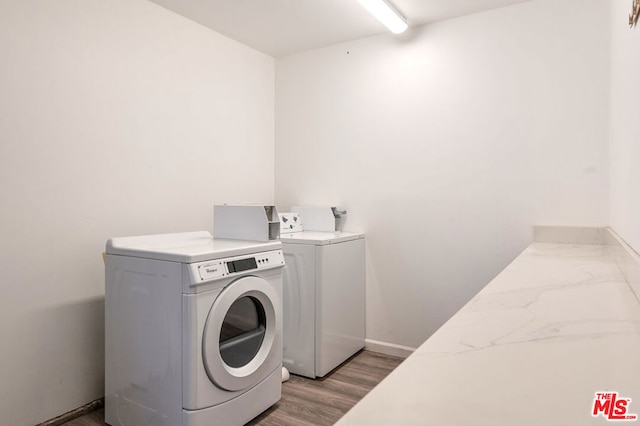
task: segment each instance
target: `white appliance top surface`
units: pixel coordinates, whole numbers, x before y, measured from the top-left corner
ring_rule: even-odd
[[[281,234],[280,241],[285,244],[298,244],[325,245],[339,243],[364,238],[364,234],[360,233],[340,232],[301,231],[303,232],[295,232],[287,234]]]
[[[277,241],[263,242],[220,239],[214,239],[210,233],[205,231],[195,232],[114,238],[107,241],[106,253],[110,254],[144,258],[189,263],[239,256],[281,249],[281,243]]]

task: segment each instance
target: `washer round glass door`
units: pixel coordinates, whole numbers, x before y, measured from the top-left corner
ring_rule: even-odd
[[[276,314],[274,304],[277,305],[278,296],[274,289],[263,279],[252,276],[246,276],[234,281],[225,287],[212,305],[208,315],[203,334],[203,362],[208,377],[218,386],[230,391],[238,391],[255,385],[273,371],[274,363],[278,364],[277,351],[274,345],[276,334]]]

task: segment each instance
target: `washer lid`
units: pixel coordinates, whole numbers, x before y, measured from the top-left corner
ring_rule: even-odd
[[[302,231],[304,232],[297,232],[286,234],[282,234],[280,239],[283,244],[296,244],[319,245],[326,245],[339,243],[364,238],[364,234],[359,233],[339,232]]]
[[[163,234],[129,237],[113,238],[107,241],[105,253],[110,254],[186,263],[190,263],[243,255],[281,249],[280,241],[261,242],[218,239],[213,239],[212,235],[206,231],[170,234]]]

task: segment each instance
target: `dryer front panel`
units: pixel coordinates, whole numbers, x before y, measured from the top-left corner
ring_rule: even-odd
[[[282,274],[243,276],[229,282],[221,289],[196,294],[183,294],[183,407],[188,410],[201,409],[222,403],[242,394],[265,379],[275,370],[280,370],[282,361]]]
[[[202,354],[204,366],[209,379],[219,387],[229,391],[240,391],[254,386],[272,372],[274,367],[281,363],[281,318],[279,314],[280,306],[280,296],[264,279],[253,276],[247,276],[234,281],[224,288],[211,307],[206,322],[202,339]]]

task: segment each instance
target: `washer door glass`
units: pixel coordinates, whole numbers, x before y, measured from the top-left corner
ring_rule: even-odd
[[[247,364],[256,356],[263,342],[266,330],[266,319],[264,307],[255,297],[245,296],[238,299],[232,304],[223,321],[219,341],[220,353],[223,360],[227,365],[234,368],[238,368]]]
[[[238,279],[227,285],[218,296],[210,309],[204,329],[202,345],[202,356],[205,369],[209,379],[219,387],[231,391],[242,390],[253,386],[265,378],[282,363],[282,335],[280,295],[269,282],[262,278],[247,276]]]

